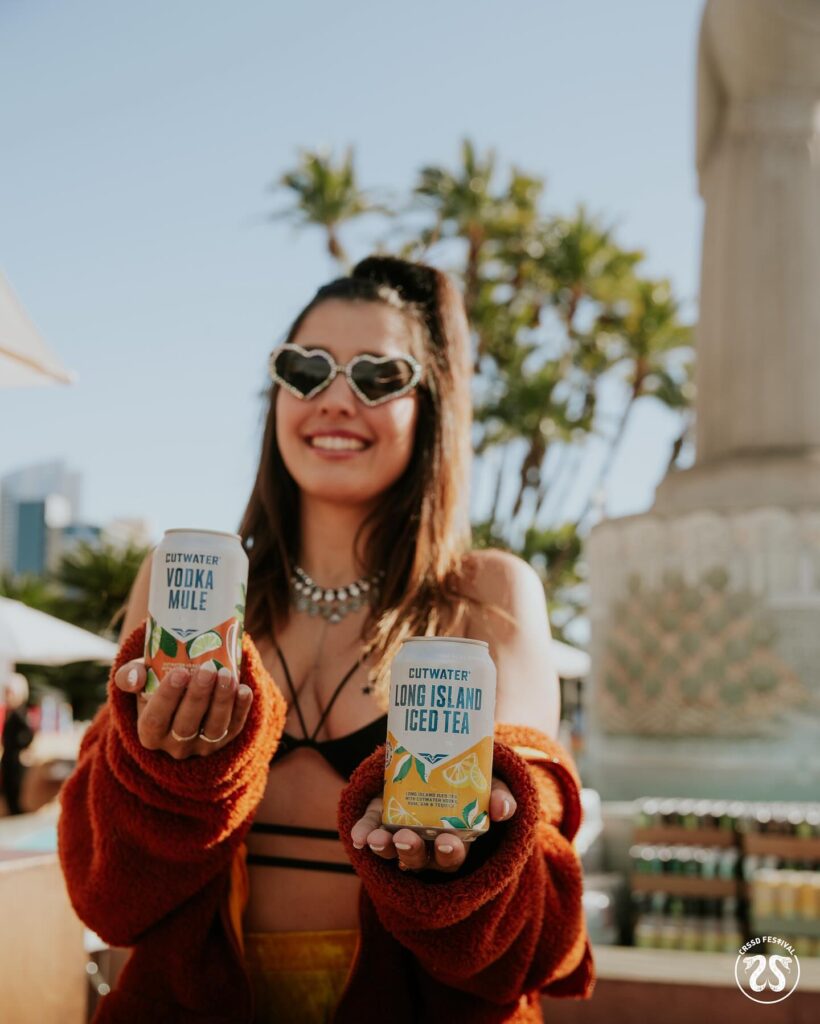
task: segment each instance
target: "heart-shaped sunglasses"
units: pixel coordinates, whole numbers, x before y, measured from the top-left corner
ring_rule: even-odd
[[[421,376],[421,364],[410,355],[380,357],[365,353],[357,355],[345,365],[338,364],[330,353],[320,348],[305,349],[294,343],[285,343],[274,350],[269,357],[269,371],[272,379],[298,398],[306,400],[312,398],[330,385],[339,372],[343,372],[353,392],[362,403],[368,406],[375,406],[406,394],[418,384]]]

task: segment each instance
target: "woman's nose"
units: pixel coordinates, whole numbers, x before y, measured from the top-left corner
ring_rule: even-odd
[[[332,382],[317,396],[322,410],[338,410],[343,409],[355,414],[356,410],[356,399],[344,374],[339,372]]]

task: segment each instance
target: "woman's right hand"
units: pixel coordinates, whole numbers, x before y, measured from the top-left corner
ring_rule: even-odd
[[[239,685],[229,669],[221,668],[218,673],[208,668],[196,667],[191,671],[183,667],[175,667],[163,676],[157,689],[146,696],[143,692],[147,677],[143,657],[125,663],[114,675],[114,684],[125,692],[138,695],[138,736],[143,746],[150,750],[163,750],[177,760],[193,756],[209,756],[227,745],[242,731],[252,702],[252,690],[244,684]]]

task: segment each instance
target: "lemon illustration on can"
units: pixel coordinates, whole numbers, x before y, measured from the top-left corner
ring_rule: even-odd
[[[488,787],[487,781],[478,764],[477,754],[473,752],[443,771],[443,778],[449,785],[459,788],[472,784],[477,790],[486,791]]]
[[[393,825],[414,826],[420,826],[421,822],[398,801],[395,797],[391,797],[388,804],[386,819],[388,823]]]
[[[156,658],[160,648],[160,643],[162,630],[158,623],[151,618],[149,622],[150,635],[149,648],[151,659]]]
[[[186,645],[189,657],[194,659],[212,651],[216,650],[222,646],[222,637],[218,632],[211,630],[197,636]]]
[[[159,687],[159,679],[153,668],[148,668],[147,673],[146,684],[143,693],[149,693],[153,692]]]
[[[486,792],[489,788],[489,784],[484,774],[477,763],[471,766],[470,775],[470,780],[474,789],[481,793]]]
[[[239,660],[238,651],[238,645],[237,641],[239,625],[237,621],[234,621],[227,630],[226,647],[228,655],[234,675],[238,675],[237,665]]]

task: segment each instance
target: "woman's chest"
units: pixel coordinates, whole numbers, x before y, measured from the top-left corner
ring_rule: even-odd
[[[295,617],[275,634],[256,642],[264,665],[287,701],[288,709],[285,731],[293,738],[322,742],[352,733],[379,715],[379,710],[373,698],[369,681],[373,658],[365,655],[360,632],[355,623],[329,624],[301,616]]]

